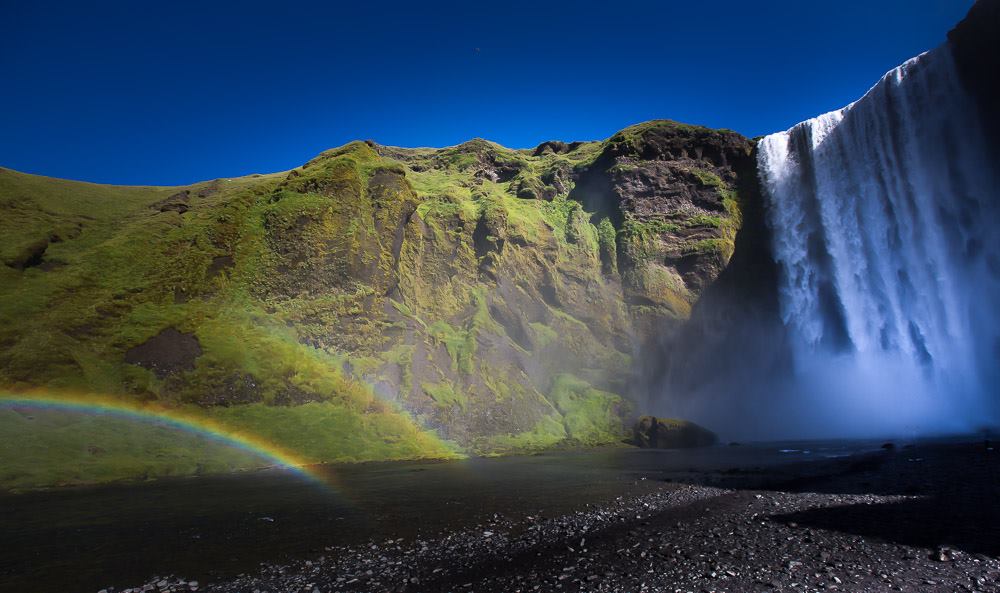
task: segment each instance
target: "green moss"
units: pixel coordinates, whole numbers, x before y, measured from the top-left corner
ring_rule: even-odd
[[[395,364],[399,366],[401,373],[401,382],[399,390],[401,397],[405,399],[413,389],[413,380],[412,363],[415,346],[404,344],[396,344],[382,355],[384,362]]]
[[[699,168],[692,168],[691,171],[700,181],[703,185],[720,189],[727,189],[728,187],[722,179],[716,174],[707,170]]]
[[[625,128],[604,141],[604,145],[614,147],[619,151],[641,154],[646,136],[650,134],[682,134],[690,137],[714,135],[721,133],[731,133],[727,130],[715,130],[701,126],[691,125],[671,120],[652,120]]]
[[[735,235],[742,224],[742,215],[738,193],[714,173],[703,169],[693,168],[692,171],[703,185],[715,188],[721,197],[728,217],[719,217],[718,223],[711,225],[722,230],[722,241],[714,245],[705,243],[691,247],[691,252],[718,252],[726,262],[731,258],[734,248]]]
[[[496,402],[504,402],[513,400],[517,406],[533,397],[532,390],[516,379],[506,374],[502,371],[497,371],[487,364],[481,365],[481,378],[492,396]]]
[[[30,175],[0,168],[0,229],[4,238],[0,245],[0,261],[8,261],[21,252],[28,245],[42,240],[49,243],[46,257],[70,263],[77,259],[80,247],[91,247],[106,239],[119,229],[121,222],[181,189],[168,187],[133,187],[109,186]]]
[[[479,206],[471,199],[457,197],[451,194],[446,195],[422,202],[418,208],[417,212],[420,217],[433,231],[436,239],[440,242],[450,242],[461,238],[457,236],[450,236],[449,232],[454,234],[458,232],[459,228],[454,228],[448,223],[457,219],[459,222],[475,221],[479,214]]]
[[[617,163],[607,170],[611,173],[626,173],[636,171],[639,169],[638,165],[631,163]]]
[[[438,198],[455,203],[471,199],[471,193],[465,176],[444,170],[432,169],[427,171],[415,172],[411,171],[407,172],[407,176],[418,195],[431,198]]]
[[[602,264],[602,271],[607,275],[618,274],[617,248],[616,231],[610,219],[606,217],[601,219],[597,227],[598,235],[599,252]]]
[[[563,378],[553,384],[551,407],[536,384],[568,370],[595,382],[629,373],[629,357],[606,339],[629,331],[633,306],[624,304],[621,292],[648,290],[652,316],[681,316],[694,298],[663,260],[683,247],[683,226],[718,228],[716,243],[694,244],[691,249],[725,255],[739,225],[739,197],[709,170],[693,175],[719,191],[727,211],[667,220],[624,220],[618,231],[610,219],[596,220],[568,195],[576,175],[617,142],[643,147],[653,133],[710,134],[711,130],[663,121],[636,125],[606,141],[586,143],[564,153],[509,150],[481,139],[445,149],[402,149],[355,142],[323,153],[302,167],[280,174],[221,180],[177,188],[116,187],[60,181],[0,170],[0,234],[0,311],[0,386],[57,388],[159,400],[165,405],[194,405],[255,432],[308,449],[299,439],[313,430],[334,430],[343,441],[323,436],[312,454],[327,460],[451,454],[450,446],[419,426],[426,420],[462,436],[463,444],[489,450],[529,450],[567,439],[592,443],[608,437],[600,411],[611,395]],[[197,336],[203,351],[190,369],[163,376],[124,362],[125,353],[168,327]],[[530,348],[545,351],[542,378],[531,377],[506,363]],[[481,419],[502,417],[511,426],[532,429],[492,440],[493,425]],[[382,402],[362,380],[379,381],[379,389],[402,394]],[[296,418],[299,409],[327,418],[321,427]],[[526,333],[506,316],[531,313]],[[42,266],[23,265],[42,247]],[[421,387],[431,397],[407,397]],[[386,449],[375,440],[402,443]],[[195,471],[176,460],[177,471]],[[166,198],[184,203],[163,208]],[[489,181],[495,171],[508,181]],[[309,430],[291,431],[300,420]]]
[[[656,316],[678,319],[685,319],[690,315],[692,303],[691,295],[680,278],[674,270],[655,262],[648,262],[631,272],[627,279],[634,286],[644,295],[655,304]]]
[[[24,409],[20,410],[0,409],[0,432],[5,436],[0,441],[0,489],[11,489],[105,482],[127,479],[145,479],[167,476],[225,472],[264,466],[268,462],[250,453],[224,445],[202,436],[189,434],[161,425],[141,423],[108,416],[93,416],[62,412]]]
[[[565,429],[558,416],[544,416],[528,431],[516,434],[494,436],[480,439],[474,448],[478,453],[491,456],[539,451],[548,448],[565,440],[567,435]]]
[[[589,383],[569,374],[560,374],[555,377],[548,398],[562,414],[564,427],[568,437],[580,443],[590,445],[620,441],[624,434],[621,414],[623,401],[618,395],[593,388]]]
[[[618,237],[620,248],[631,262],[634,269],[626,271],[624,275],[636,277],[643,273],[643,269],[649,261],[662,260],[664,254],[663,241],[666,235],[674,235],[682,228],[679,224],[658,219],[640,220],[630,217],[625,220]]]
[[[568,441],[574,444],[593,445],[617,442],[623,438],[624,432],[621,416],[625,409],[624,401],[617,395],[596,389],[583,380],[568,374],[562,374],[555,377],[548,399],[555,408],[552,414],[544,416],[528,431],[515,434],[499,435],[479,439],[473,448],[479,454],[496,455],[537,451]]]
[[[673,233],[679,231],[682,227],[678,224],[657,219],[641,220],[630,218],[625,221],[622,231],[622,234],[630,239],[636,239],[644,241],[654,238],[666,233]]]
[[[427,325],[423,320],[419,318],[413,310],[409,306],[404,303],[399,302],[393,299],[390,299],[391,306],[403,315],[418,323],[418,324],[426,329]]]
[[[253,405],[212,408],[208,411],[213,419],[235,430],[255,435],[263,440],[281,444],[285,449],[309,460],[320,462],[356,462],[377,460],[454,457],[454,449],[443,442],[432,432],[420,430],[406,417],[390,409],[376,410],[370,409],[360,414],[333,403],[308,403],[300,406],[272,407],[258,404]]]
[[[451,382],[445,381],[438,383],[422,383],[421,388],[428,396],[432,398],[437,406],[443,408],[451,408],[455,406],[460,408],[464,411],[468,404],[468,399],[461,391],[457,390]]]
[[[452,361],[452,369],[467,374],[473,371],[473,361],[477,346],[474,331],[457,328],[442,320],[438,320],[429,326],[427,330],[430,337],[437,342],[444,344]]]
[[[365,386],[344,375],[336,358],[323,351],[307,347],[297,341],[295,332],[287,327],[268,323],[265,316],[249,314],[239,315],[230,310],[223,315],[202,321],[197,327],[197,334],[204,351],[194,371],[189,374],[186,388],[181,392],[186,398],[195,401],[203,394],[219,387],[218,378],[243,373],[254,376],[264,402],[274,402],[281,393],[291,388],[325,399],[335,399],[348,408],[361,411],[372,401],[373,395]]]
[[[181,188],[114,188],[84,184],[75,185],[2,171],[0,178],[1,191],[31,196],[19,201],[63,222],[81,220],[84,229],[77,235],[70,233],[48,249],[67,264],[50,273],[35,268],[16,273],[0,287],[0,339],[5,345],[0,354],[0,385],[41,386],[114,394],[139,393],[169,401],[225,402],[234,380],[245,381],[249,392],[243,395],[266,402],[305,399],[324,400],[317,409],[344,442],[315,450],[316,458],[347,460],[438,455],[443,449],[405,414],[377,401],[369,388],[340,370],[347,360],[358,373],[370,373],[377,363],[372,355],[332,353],[303,344],[323,338],[346,317],[360,315],[362,301],[374,293],[370,286],[261,303],[259,288],[283,277],[274,273],[275,258],[267,246],[268,227],[296,229],[305,217],[321,232],[304,246],[306,257],[328,257],[316,250],[329,236],[346,237],[348,250],[359,233],[373,233],[373,225],[352,214],[339,220],[326,214],[353,205],[332,203],[325,191],[364,193],[359,175],[401,169],[378,167],[369,148],[357,144],[344,151],[328,154],[285,182],[283,175],[219,182],[204,196],[195,195],[201,185],[189,189],[187,213],[161,212],[148,206]],[[193,370],[165,380],[123,361],[124,350],[148,339],[167,326],[195,333],[203,351]],[[276,439],[292,442],[295,431],[280,428],[286,415],[308,413],[305,407],[265,407],[232,409],[226,412],[211,407],[207,413],[219,414],[262,435],[272,430]],[[163,475],[193,471],[183,455],[167,453],[164,465],[136,475]],[[133,462],[124,459],[96,472],[93,480],[128,477]],[[230,269],[208,272],[219,256],[231,257]],[[356,431],[376,434],[377,444]],[[61,462],[54,458],[52,470],[59,475]],[[385,443],[398,443],[398,453],[392,453]],[[214,471],[225,466],[208,464],[203,471]],[[12,219],[0,217],[0,227]]]
[[[0,432],[6,437],[0,441],[0,488],[9,489],[106,482],[180,475],[193,475],[255,469],[274,465],[274,461],[201,434],[181,431],[163,424],[131,420],[113,416],[25,408],[0,410]],[[314,403],[291,407],[270,407],[261,404],[208,409],[186,408],[188,414],[201,414],[237,433],[252,434],[260,441],[280,444],[283,449],[302,459],[317,462],[340,462],[456,456],[455,449],[428,432],[420,431],[397,414],[388,412],[356,414],[332,403]]]
[[[350,367],[352,377],[360,380],[367,376],[372,374],[375,370],[381,366],[383,362],[380,358],[372,356],[345,356],[345,363]]]
[[[715,238],[711,239],[706,239],[685,245],[682,251],[687,254],[694,253],[725,253],[726,250],[731,248],[731,244],[728,240],[721,238]]]
[[[540,349],[544,349],[546,346],[559,340],[559,334],[553,329],[547,325],[537,322],[530,322],[529,325],[532,331],[533,339],[534,344]]]
[[[684,226],[689,227],[706,227],[721,228],[724,224],[723,218],[719,216],[702,214],[698,214],[684,219]]]
[[[543,202],[531,204],[531,207],[536,208],[539,216],[544,220],[548,227],[554,230],[558,236],[566,238],[568,233],[572,232],[570,229],[570,223],[577,212],[581,212],[582,208],[578,201],[563,198],[547,202]]]

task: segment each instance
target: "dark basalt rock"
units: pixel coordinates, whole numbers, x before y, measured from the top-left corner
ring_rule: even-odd
[[[742,209],[756,204],[758,196],[744,177],[756,177],[751,141],[732,131],[711,129],[662,120],[632,126],[610,137],[593,163],[577,173],[576,184],[569,195],[592,213],[594,223],[607,217],[617,231],[616,258],[627,303],[642,311],[653,311],[653,317],[683,319],[689,315],[692,303],[720,274],[733,254],[735,234],[742,223]],[[661,324],[649,324],[659,332]]]
[[[959,72],[965,85],[975,97],[988,129],[987,136],[993,139],[995,149],[1000,135],[1000,111],[996,108],[1000,101],[1000,79],[994,74],[1000,71],[1000,0],[977,0],[967,15],[948,35]]]
[[[718,442],[717,436],[711,431],[692,422],[669,418],[661,418],[647,415],[639,418],[634,428],[634,444],[644,448],[687,448],[711,446]]]
[[[20,253],[4,262],[8,266],[15,269],[20,270],[38,266],[42,264],[44,256],[50,242],[48,238],[41,238],[29,244],[20,251]]]
[[[202,198],[209,197],[218,193],[222,187],[222,183],[220,179],[217,179],[210,182],[196,192],[197,196]]]
[[[214,257],[206,271],[206,278],[215,278],[227,270],[231,269],[234,265],[234,260],[232,256],[228,255]]]
[[[652,393],[669,391],[673,397],[703,397],[708,393],[737,389],[745,378],[785,373],[791,362],[784,327],[780,318],[778,292],[779,269],[772,255],[771,238],[756,167],[756,148],[749,158],[738,163],[736,187],[741,196],[742,223],[734,241],[734,254],[723,271],[702,291],[689,319],[672,334],[662,334],[646,347],[647,360],[655,361],[644,377]],[[726,368],[730,383],[720,384],[719,368]],[[680,262],[682,266],[699,264],[698,259],[691,262]],[[759,348],[760,343],[768,344],[769,348]]]
[[[164,212],[173,211],[182,214],[186,212],[190,209],[190,190],[183,190],[172,195],[160,201],[153,204],[152,207],[160,212]]]
[[[125,362],[137,365],[150,370],[160,378],[185,371],[189,371],[195,369],[195,360],[203,353],[198,339],[192,334],[184,333],[172,327],[168,327],[142,344],[128,349],[125,355]]]
[[[568,143],[561,141],[546,141],[537,146],[532,153],[533,156],[541,156],[548,153],[561,154],[572,152],[585,143],[577,141]]]
[[[467,154],[475,156],[475,162],[466,169],[472,174],[474,179],[490,181],[500,183],[510,181],[515,178],[522,169],[523,163],[511,157],[492,143],[480,138],[476,138],[447,150],[453,155]]]

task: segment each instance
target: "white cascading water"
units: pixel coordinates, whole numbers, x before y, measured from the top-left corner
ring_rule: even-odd
[[[812,400],[815,412],[829,419],[832,434],[923,433],[976,430],[996,423],[1000,345],[1000,217],[999,164],[990,157],[974,103],[960,82],[949,47],[945,45],[909,61],[886,74],[863,98],[845,108],[801,123],[787,131],[766,136],[759,144],[758,166],[766,196],[775,257],[781,268],[780,302],[783,321],[790,334],[800,397]]]

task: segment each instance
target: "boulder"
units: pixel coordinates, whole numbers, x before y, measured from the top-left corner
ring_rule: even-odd
[[[634,444],[643,448],[687,448],[711,446],[717,443],[718,437],[711,431],[692,422],[684,420],[646,415],[640,417],[634,426]]]

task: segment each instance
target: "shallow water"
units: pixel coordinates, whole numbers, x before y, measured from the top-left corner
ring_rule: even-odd
[[[550,517],[621,496],[671,486],[664,481],[687,481],[693,476],[736,469],[768,471],[810,458],[838,456],[877,449],[879,443],[859,442],[780,443],[687,450],[642,450],[623,447],[503,458],[440,462],[377,463],[314,468],[323,483],[281,470],[0,495],[0,591],[94,591],[109,586],[124,587],[146,582],[151,576],[172,574],[205,582],[254,570],[262,562],[278,562],[321,555],[325,546],[422,535],[474,525],[497,513],[516,519],[541,513]]]

